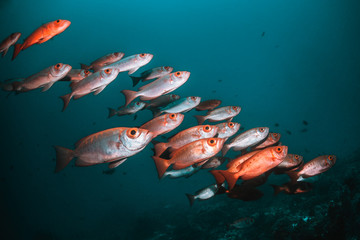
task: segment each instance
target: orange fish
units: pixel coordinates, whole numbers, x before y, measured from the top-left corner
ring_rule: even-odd
[[[238,166],[239,172],[233,173],[226,171],[220,171],[223,176],[225,177],[227,182],[228,182],[229,190],[233,188],[239,177],[243,180],[248,180],[256,177],[277,166],[283,161],[287,154],[288,146],[277,146],[275,147],[269,147],[263,150],[261,150],[250,158]]]
[[[150,130],[153,134],[153,138],[154,138],[159,135],[167,133],[171,131],[177,127],[181,124],[184,118],[184,115],[179,113],[168,113],[170,114],[165,114],[155,118],[147,122],[140,127],[140,128]]]
[[[159,179],[161,178],[169,166],[173,164],[173,169],[176,170],[185,168],[194,164],[210,158],[217,154],[221,149],[225,140],[220,138],[207,138],[205,139],[201,139],[190,143],[174,151],[171,155],[171,159],[167,160],[156,156],[153,156],[158,172]]]
[[[61,19],[44,24],[37,29],[25,39],[23,44],[16,44],[14,50],[13,57],[12,55],[12,60],[14,60],[19,53],[27,48],[35,44],[40,44],[45,42],[49,40],[55,36],[61,33],[67,28],[70,26],[71,22],[67,20],[59,20]]]

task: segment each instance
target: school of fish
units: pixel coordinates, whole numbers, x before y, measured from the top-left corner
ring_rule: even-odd
[[[152,143],[154,152],[153,159],[159,179],[189,177],[206,168],[214,176],[215,182],[193,194],[186,194],[191,206],[196,200],[207,200],[219,194],[225,194],[230,198],[251,201],[261,198],[263,194],[256,187],[265,184],[270,175],[287,174],[291,180],[281,186],[273,185],[275,195],[282,191],[288,194],[298,194],[312,190],[312,183],[302,181],[325,172],[336,163],[336,155],[315,156],[312,160],[305,162],[301,155],[289,152],[289,147],[280,142],[281,134],[270,131],[269,127],[261,126],[240,132],[240,123],[232,121],[241,111],[241,106],[220,106],[223,102],[218,99],[204,99],[199,96],[181,96],[174,94],[170,94],[188,81],[191,73],[187,71],[175,71],[171,66],[161,66],[145,70],[138,76],[132,75],[140,68],[148,64],[155,57],[149,53],[143,53],[127,56],[122,52],[113,52],[92,61],[89,65],[82,64],[78,70],[65,63],[57,63],[29,76],[2,82],[0,86],[4,91],[13,92],[17,94],[41,88],[41,91],[46,91],[58,82],[69,82],[70,92],[60,97],[63,102],[62,112],[68,107],[71,99],[76,100],[91,93],[98,95],[123,72],[128,72],[133,83],[133,87],[143,82],[148,82],[136,90],[122,90],[125,100],[124,105],[115,109],[109,108],[108,118],[115,116],[134,115],[134,120],[138,111],[151,110],[154,116],[139,127],[119,127],[108,129],[86,136],[75,143],[74,150],[55,145],[56,159],[55,173],[61,171],[75,158],[74,165],[80,167],[106,163],[111,170],[117,167]],[[21,36],[20,32],[13,33],[3,40],[0,47],[3,58],[11,46],[15,46],[12,61],[24,50],[35,44],[42,44],[70,27],[71,21],[59,19],[42,25],[27,37],[21,45],[16,43]],[[193,115],[198,124],[177,132],[175,129],[181,125],[187,112],[194,110],[199,111],[208,111],[204,114]],[[251,224],[254,220],[242,219],[232,225],[241,229],[244,224]],[[165,143],[154,139],[169,132],[174,133]],[[225,157],[231,151],[238,152],[237,158]],[[226,162],[224,169],[216,169]],[[214,125],[205,124],[206,120]],[[139,102],[134,100],[139,97]]]

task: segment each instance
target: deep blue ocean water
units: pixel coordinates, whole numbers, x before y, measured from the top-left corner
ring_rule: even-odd
[[[90,95],[70,103],[65,112],[61,112],[62,104],[59,96],[69,93],[68,82],[58,82],[49,90],[43,93],[37,90],[15,96],[1,91],[1,160],[0,175],[3,239],[171,239],[224,239],[227,225],[240,217],[255,216],[276,207],[299,211],[299,207],[293,207],[293,201],[305,202],[308,198],[315,204],[339,200],[344,191],[341,180],[345,171],[358,170],[360,103],[360,2],[355,0],[338,1],[334,0],[302,1],[266,0],[248,1],[145,1],[141,0],[127,1],[17,1],[5,0],[0,3],[1,40],[14,32],[22,32],[19,43],[43,23],[65,18],[73,23],[69,28],[53,39],[22,51],[15,60],[11,61],[12,49],[0,60],[1,80],[28,76],[59,62],[70,64],[74,68],[80,68],[79,62],[87,64],[108,53],[122,51],[127,56],[144,52],[154,54],[152,61],[133,75],[153,67],[168,65],[176,70],[191,71],[189,81],[173,93],[183,96],[199,96],[205,99],[217,98],[223,100],[223,105],[240,105],[243,111],[232,121],[239,122],[246,129],[263,126],[282,134],[281,142],[289,147],[289,152],[303,155],[306,162],[321,154],[335,154],[338,158],[335,166],[315,181],[318,190],[301,195],[281,195],[274,197],[270,185],[263,186],[264,197],[258,201],[248,202],[227,199],[224,195],[206,201],[196,202],[191,209],[184,193],[192,193],[214,182],[213,176],[204,170],[187,179],[166,179],[159,181],[152,157],[151,145],[119,166],[112,175],[102,173],[108,166],[102,165],[80,168],[69,166],[59,173],[54,174],[55,160],[54,144],[71,148],[76,141],[90,134],[110,128],[139,126],[152,118],[151,112],[146,110],[138,113],[138,117],[134,122],[132,116],[114,117],[107,120],[108,108],[124,105],[123,89],[135,89],[127,73],[120,73],[116,80],[97,96]],[[268,232],[266,239],[282,239],[274,233],[272,222],[256,223],[248,228],[253,234],[244,235],[241,239],[257,239],[255,232]],[[195,110],[185,114],[185,120],[176,131],[196,125]],[[202,220],[200,213],[217,206],[223,211],[232,215],[220,218],[217,214],[204,215]],[[272,176],[268,182],[280,184],[287,180],[285,176]],[[294,212],[276,212],[276,218],[294,217]],[[347,227],[360,222],[344,217]],[[352,235],[348,227],[346,239]],[[311,229],[305,225],[301,232]],[[319,220],[326,216],[314,216]]]

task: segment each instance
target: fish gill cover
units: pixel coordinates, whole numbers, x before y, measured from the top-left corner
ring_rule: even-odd
[[[2,125],[0,182],[1,186],[1,239],[358,239],[360,218],[359,170],[360,64],[359,1],[222,1],[69,1],[60,2],[44,1],[3,1],[0,5],[1,39],[1,121]]]

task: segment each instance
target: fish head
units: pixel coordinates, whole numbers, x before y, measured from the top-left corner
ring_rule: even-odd
[[[135,151],[144,148],[152,139],[154,134],[148,130],[147,129],[135,128],[128,128],[122,132],[120,138],[120,139],[122,143],[127,149],[131,151]]]
[[[55,65],[51,66],[50,70],[50,74],[54,77],[62,77],[69,73],[72,68],[71,66],[67,64],[58,63]]]
[[[287,146],[276,146],[274,147],[269,147],[269,148],[271,152],[273,157],[272,159],[274,162],[278,162],[281,163],[285,158],[287,156],[288,148]]]
[[[199,132],[202,138],[208,138],[212,137],[216,135],[219,129],[217,126],[213,125],[203,125],[199,126]]]
[[[234,116],[235,115],[239,114],[241,110],[241,107],[239,106],[229,106],[229,111],[230,115]]]
[[[256,134],[257,138],[261,139],[265,139],[268,136],[269,132],[269,128],[267,127],[260,127],[256,128]]]
[[[101,77],[105,79],[109,79],[116,78],[117,74],[118,76],[119,71],[115,68],[107,68],[103,70],[100,73]]]
[[[145,107],[146,103],[137,101],[135,102],[133,102],[129,104],[129,108],[136,110],[140,110]]]
[[[183,120],[184,119],[184,115],[180,113],[167,113],[169,114],[165,114],[165,120],[168,124],[175,125],[176,125],[180,124]]]
[[[170,80],[168,80],[172,83],[182,84],[186,82],[188,79],[190,75],[190,72],[186,71],[178,71],[176,72],[175,72],[171,74],[170,75]]]
[[[124,55],[124,53],[122,52],[116,52],[112,54],[112,56],[113,60],[117,61],[121,59]]]
[[[230,133],[234,134],[239,130],[240,126],[240,124],[238,123],[232,122],[229,122],[225,123],[226,125],[227,132],[232,132]]]
[[[206,138],[208,139],[203,139],[203,144],[206,154],[214,156],[212,155],[214,155],[218,153],[222,148],[225,141],[225,139],[221,138]]]
[[[195,96],[191,96],[186,98],[188,103],[191,105],[198,105],[200,103],[201,99],[201,97]]]
[[[52,25],[51,25],[53,29],[55,32],[60,33],[67,29],[70,26],[71,22],[67,20],[57,19],[59,20],[54,21]]]
[[[325,155],[324,158],[324,166],[328,168],[330,168],[335,164],[336,160],[336,156],[334,155]]]
[[[274,142],[278,142],[280,140],[281,134],[279,133],[269,133],[269,135]]]
[[[171,93],[170,98],[172,101],[179,100],[180,98],[180,96],[178,95],[172,94]]]
[[[288,154],[289,158],[290,156],[290,160],[294,165],[294,166],[298,165],[303,162],[303,156],[295,154]]]
[[[20,32],[14,32],[16,33],[12,33],[10,36],[10,38],[14,41],[16,41],[20,38],[21,34]]]
[[[163,68],[162,66],[162,71],[165,72],[169,73],[173,71],[173,67],[168,66],[164,66]]]
[[[93,73],[88,70],[82,69],[80,73],[80,76],[84,78],[85,78],[91,75]]]
[[[135,55],[135,61],[141,63],[142,66],[145,65],[151,61],[153,57],[153,55],[148,53],[143,53]]]

